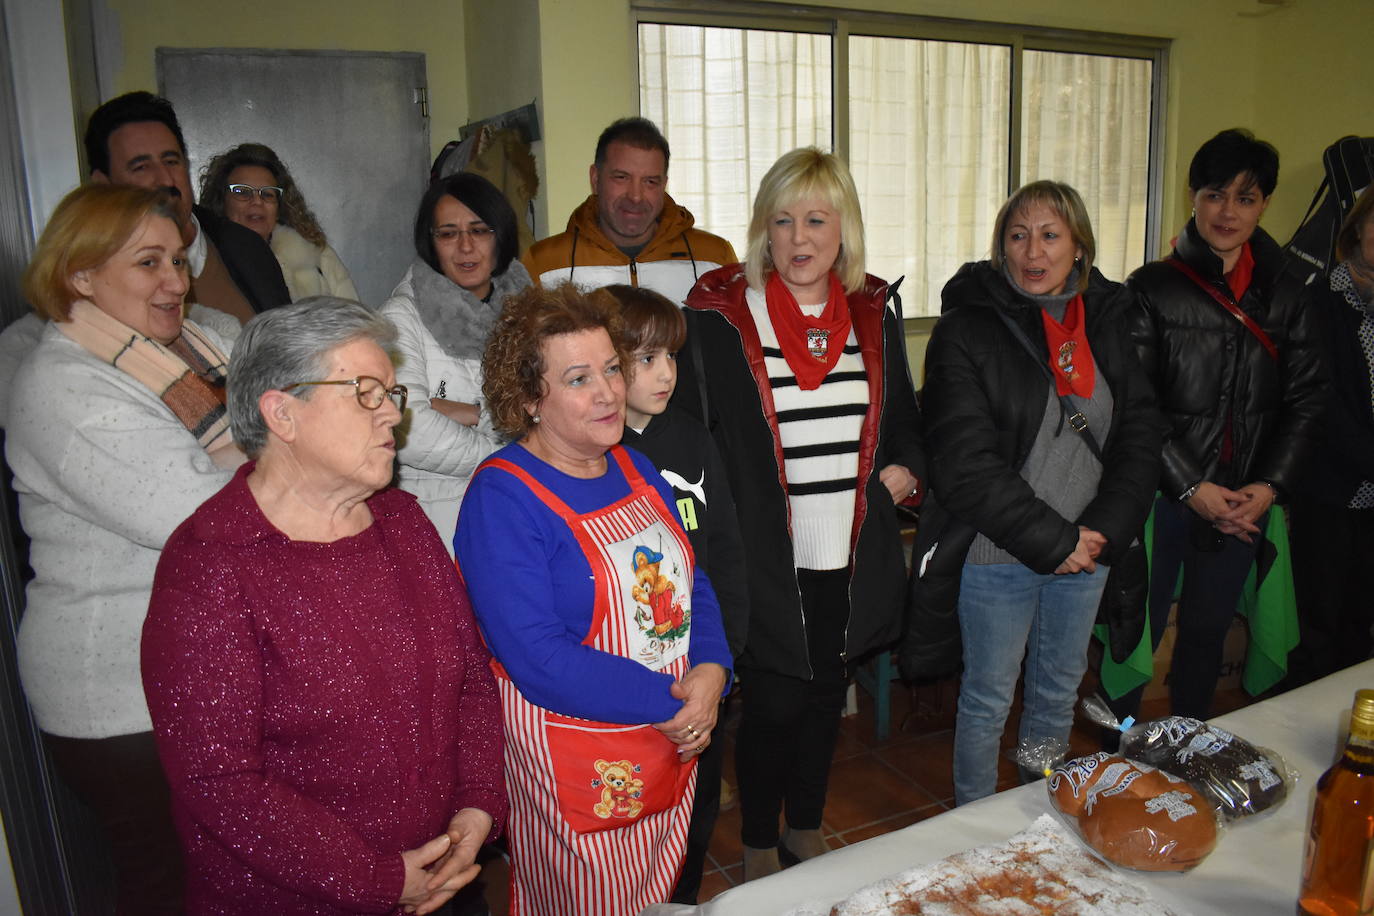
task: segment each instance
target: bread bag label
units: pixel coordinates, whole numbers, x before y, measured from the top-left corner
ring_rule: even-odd
[[[1191,802],[1191,797],[1183,792],[1174,790],[1146,800],[1145,805],[1146,810],[1152,814],[1164,811],[1172,822],[1177,822],[1183,818],[1197,813],[1197,809]]]

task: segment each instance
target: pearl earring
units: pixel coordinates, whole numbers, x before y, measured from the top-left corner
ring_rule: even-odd
[[[539,424],[541,421],[540,415],[536,414],[532,416],[532,419],[535,424]]]

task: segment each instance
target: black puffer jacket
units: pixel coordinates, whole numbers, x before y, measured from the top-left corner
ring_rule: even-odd
[[[688,296],[688,342],[678,359],[679,379],[672,402],[707,423],[725,463],[745,546],[750,608],[748,642],[739,664],[806,680],[812,676],[791,538],[790,515],[780,436],[760,339],[747,302],[748,288],[741,264],[705,273]],[[860,437],[855,519],[851,535],[850,612],[843,653],[850,661],[894,641],[899,636],[905,581],[905,565],[895,508],[879,473],[886,465],[901,464],[924,483],[925,466],[919,433],[920,420],[906,364],[901,321],[888,300],[888,284],[870,275],[863,288],[848,295],[852,324],[868,377],[871,399]],[[692,348],[700,348],[702,385],[698,381]],[[701,398],[704,389],[709,403],[703,412]]]
[[[1252,333],[1185,274],[1161,260],[1138,268],[1125,283],[1136,299],[1130,328],[1140,360],[1153,384],[1167,425],[1161,488],[1172,499],[1203,479],[1231,488],[1262,480],[1274,485],[1280,498],[1292,490],[1301,463],[1319,429],[1324,373],[1314,346],[1310,320],[1299,304],[1307,273],[1284,255],[1274,240],[1258,228],[1250,239],[1255,265],[1252,281],[1239,305],[1275,343],[1279,356],[1276,362]],[[1191,220],[1178,238],[1173,256],[1181,259],[1228,298],[1232,296],[1223,278],[1221,260],[1208,248]],[[1232,426],[1232,459],[1226,467],[1218,466],[1228,417]]]
[[[943,290],[943,314],[933,332],[927,352],[922,407],[932,492],[943,511],[966,527],[982,533],[1037,573],[1051,574],[1077,546],[1079,524],[1103,532],[1108,542],[1101,559],[1108,566],[1133,542],[1150,510],[1159,472],[1161,424],[1149,386],[1132,353],[1124,322],[1128,301],[1122,287],[1093,270],[1084,297],[1087,334],[1094,359],[1111,388],[1114,403],[1110,430],[1103,443],[1104,468],[1097,494],[1077,519],[1066,519],[1038,498],[1018,472],[1032,448],[1047,406],[1050,381],[1002,323],[994,308],[1011,316],[1049,362],[1039,307],[1015,291],[1001,273],[986,262],[965,264]],[[953,573],[963,564],[947,557],[938,567]],[[1077,435],[1066,423],[1060,435]]]
[[[1047,410],[1049,380],[1001,321],[996,310],[1009,314],[1049,361],[1039,307],[1015,292],[1003,275],[985,261],[964,265],[943,290],[943,311],[927,350],[923,411],[932,489],[923,504],[914,555],[917,575],[911,577],[906,631],[899,655],[906,677],[941,677],[956,671],[961,653],[957,609],[961,573],[970,544],[980,531],[1038,573],[1052,573],[1077,545],[1079,523],[1102,532],[1109,539],[1101,561],[1116,566],[1142,528],[1157,485],[1162,426],[1149,386],[1132,351],[1124,320],[1130,304],[1121,286],[1092,271],[1084,298],[1087,333],[1093,356],[1113,395],[1112,424],[1103,447],[1105,466],[1097,495],[1078,519],[1067,520],[1038,498],[1020,473]],[[1145,571],[1138,558],[1109,580],[1103,603],[1114,655],[1119,661],[1138,641],[1144,625]],[[1060,435],[1078,435],[1065,423]]]
[[[1317,345],[1330,380],[1325,389],[1326,409],[1324,427],[1296,480],[1294,498],[1315,501],[1334,508],[1346,508],[1364,481],[1374,481],[1374,414],[1371,410],[1371,371],[1358,334],[1364,316],[1349,303],[1341,292],[1332,290],[1326,280],[1319,278],[1306,287],[1302,309],[1312,324]]]

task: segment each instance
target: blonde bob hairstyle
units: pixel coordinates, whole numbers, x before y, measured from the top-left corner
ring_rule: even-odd
[[[72,278],[79,271],[95,269],[106,262],[127,243],[141,222],[150,215],[176,220],[174,205],[165,192],[108,184],[89,184],[73,190],[57,206],[44,229],[22,278],[22,293],[44,320],[68,321],[71,303],[83,298],[72,284]]]
[[[1361,249],[1361,230],[1374,212],[1374,184],[1370,184],[1360,195],[1342,223],[1336,239],[1336,256],[1339,262],[1348,261],[1357,256]]]
[[[1006,258],[1005,242],[1008,226],[1013,217],[1033,206],[1044,205],[1053,210],[1065,224],[1074,243],[1083,252],[1076,266],[1078,271],[1077,288],[1079,292],[1086,290],[1095,256],[1095,240],[1090,220],[1083,202],[1077,191],[1067,184],[1046,180],[1041,180],[1024,185],[1010,196],[1000,210],[995,221],[991,250],[991,262],[999,271],[1003,269]]]
[[[520,438],[534,426],[534,420],[527,407],[542,401],[549,392],[543,377],[546,369],[544,342],[553,337],[601,328],[608,333],[623,375],[629,370],[630,354],[625,350],[619,302],[605,289],[583,291],[569,281],[550,288],[532,286],[508,297],[487,342],[482,361],[483,380],[482,391],[496,429],[509,437]]]
[[[790,151],[778,159],[762,179],[755,199],[748,234],[745,265],[747,281],[754,289],[762,289],[774,267],[769,249],[769,226],[775,214],[798,201],[812,197],[820,197],[838,214],[840,221],[841,247],[833,268],[848,294],[862,288],[865,282],[865,249],[861,207],[851,174],[842,160],[815,147],[804,147]]]

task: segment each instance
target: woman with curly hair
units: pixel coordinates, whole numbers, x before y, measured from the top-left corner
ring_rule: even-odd
[[[717,601],[681,527],[672,491],[646,457],[619,446],[625,419],[624,353],[616,300],[604,289],[585,293],[567,284],[551,289],[532,287],[508,299],[483,355],[483,392],[495,424],[514,441],[478,467],[467,490],[455,537],[456,554],[480,627],[493,654],[505,721],[507,785],[511,798],[512,911],[524,914],[632,914],[669,898],[684,856],[696,780],[695,757],[708,745],[732,665]]]
[[[357,293],[349,272],[328,242],[324,233],[284,163],[270,147],[257,143],[244,143],[214,157],[202,171],[199,199],[202,206],[258,233],[268,242],[281,267],[292,301],[323,294],[356,301]]]

